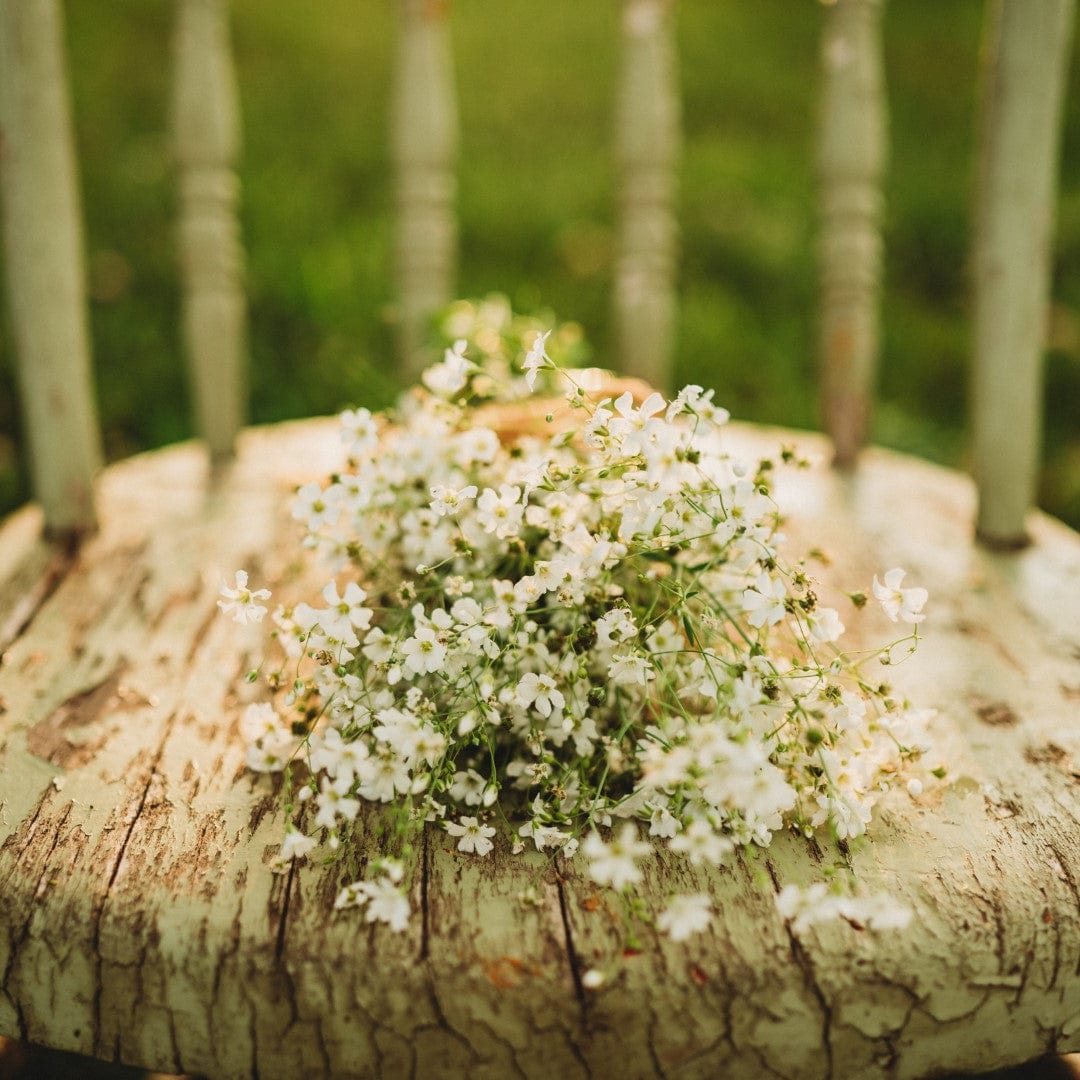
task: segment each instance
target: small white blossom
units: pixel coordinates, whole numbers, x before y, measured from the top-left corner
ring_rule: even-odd
[[[309,532],[315,533],[325,526],[336,524],[340,516],[342,489],[336,484],[325,490],[319,484],[312,482],[299,487],[292,509],[292,518],[303,523]]]
[[[221,599],[216,602],[224,614],[230,614],[237,623],[260,622],[268,610],[261,602],[271,599],[271,591],[264,589],[248,589],[248,573],[239,569],[235,574],[235,583],[232,587],[224,580],[220,590]]]
[[[810,614],[809,619],[810,630],[813,637],[819,642],[826,643],[838,640],[845,632],[844,624],[840,621],[838,613],[834,608],[819,608]]]
[[[550,364],[551,360],[546,353],[546,342],[551,333],[550,330],[543,333],[537,332],[522,364],[527,384],[530,391],[534,390],[538,370]]]
[[[457,845],[458,850],[468,853],[474,853],[481,856],[488,854],[494,847],[490,837],[494,836],[496,831],[493,827],[482,825],[476,817],[462,816],[458,822],[449,821],[445,823],[445,828],[449,834],[460,838]]]
[[[790,922],[795,933],[803,933],[813,925],[842,917],[857,927],[865,926],[879,930],[902,929],[908,925],[912,916],[912,912],[887,894],[859,897],[845,896],[831,889],[828,885],[818,882],[804,889],[791,884],[784,886],[776,896],[776,905],[781,917]]]
[[[734,844],[730,839],[717,833],[707,821],[699,818],[692,821],[683,831],[672,837],[668,844],[671,850],[687,855],[692,863],[696,865],[703,864],[720,865],[728,854],[734,849]]]
[[[317,846],[317,841],[297,830],[290,830],[286,835],[277,856],[278,863],[283,864],[304,857]]]
[[[340,416],[341,432],[342,440],[348,445],[350,454],[357,456],[366,455],[373,451],[378,443],[378,430],[377,425],[370,411],[364,407],[353,410],[344,410]]]
[[[657,918],[657,928],[666,933],[675,941],[681,941],[706,929],[711,921],[711,900],[706,894],[673,895],[665,909]]]
[[[420,627],[414,635],[403,642],[400,649],[403,660],[403,666],[406,672],[415,675],[431,673],[440,670],[446,658],[446,646],[439,640],[435,631],[429,627]]]
[[[769,577],[768,573],[762,572],[758,577],[753,587],[746,590],[743,595],[743,609],[747,615],[747,622],[753,627],[773,626],[783,620],[785,616],[784,600],[787,594],[783,582]]]
[[[521,488],[502,483],[497,493],[493,488],[485,488],[476,502],[477,512],[476,521],[485,532],[492,533],[499,539],[505,539],[517,535],[523,519],[524,507],[521,503]]]
[[[248,746],[245,757],[246,766],[254,772],[269,773],[282,772],[291,759],[296,749],[296,743],[288,732],[266,734]]]
[[[608,668],[608,678],[617,685],[645,686],[654,675],[648,660],[643,656],[623,653],[616,654]]]
[[[421,377],[425,386],[434,393],[447,398],[453,397],[465,387],[470,373],[476,369],[476,365],[463,355],[468,343],[464,340],[457,340],[452,348],[445,351],[443,361],[425,370]]]
[[[473,769],[455,772],[449,791],[450,797],[467,805],[478,805],[482,803],[487,785],[487,780]]]
[[[636,825],[629,822],[623,824],[618,835],[608,843],[604,842],[597,832],[590,833],[581,844],[580,850],[588,861],[590,877],[600,884],[609,884],[617,890],[640,881],[643,876],[635,861],[651,852],[650,845],[637,839]]]
[[[431,510],[440,517],[456,515],[467,501],[476,498],[478,489],[474,483],[458,489],[447,485],[436,485],[431,488]]]
[[[664,806],[657,806],[651,811],[649,835],[667,839],[674,837],[681,827],[679,820]]]
[[[368,630],[373,613],[372,609],[362,606],[367,597],[366,591],[353,581],[346,585],[344,593],[339,595],[336,582],[331,581],[324,587],[322,595],[329,608],[320,612],[319,622],[324,634],[331,638],[348,642],[356,643],[355,630]]]
[[[360,805],[359,800],[350,797],[349,792],[352,785],[352,775],[345,774],[332,782],[329,777],[323,776],[320,793],[316,799],[319,807],[315,822],[316,826],[333,829],[339,816],[351,822],[356,819]]]
[[[549,717],[555,709],[562,709],[565,704],[564,696],[551,676],[529,672],[521,678],[516,690],[516,701],[523,708],[533,707],[541,716]]]
[[[368,922],[380,921],[386,923],[392,931],[399,933],[407,929],[410,912],[410,905],[407,897],[400,887],[388,878],[384,877],[369,885],[367,892],[368,903],[366,917]]]
[[[902,589],[901,584],[906,572],[900,568],[893,568],[884,575],[884,584],[879,583],[876,575],[873,580],[873,592],[888,617],[895,622],[899,619],[911,624],[917,624],[925,619],[922,609],[928,598],[927,589],[919,587]]]
[[[288,733],[271,704],[267,703],[252,703],[247,706],[241,718],[240,729],[242,737],[247,741],[255,741],[267,736],[278,737]]]

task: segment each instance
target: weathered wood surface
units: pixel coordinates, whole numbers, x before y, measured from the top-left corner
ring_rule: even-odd
[[[341,447],[330,424],[311,422],[244,434],[238,461],[210,494],[204,454],[187,445],[113,466],[100,480],[101,531],[69,563],[41,547],[35,511],[8,519],[0,540],[0,1033],[128,1063],[218,1077],[565,1076],[641,1076],[918,1077],[998,1066],[1080,1046],[1080,537],[1045,517],[1032,520],[1035,545],[1017,556],[987,555],[970,542],[975,495],[966,479],[926,464],[871,450],[852,478],[821,469],[780,482],[793,534],[809,536],[832,555],[836,580],[854,589],[896,563],[932,590],[923,652],[888,673],[895,687],[940,712],[938,729],[954,774],[914,803],[904,795],[881,809],[870,844],[854,844],[849,857],[865,887],[890,889],[917,913],[908,931],[883,935],[841,923],[794,935],[775,916],[774,883],[815,881],[837,856],[784,837],[758,859],[706,874],[659,863],[648,875],[650,896],[692,884],[709,891],[721,916],[710,931],[679,945],[644,929],[641,955],[625,955],[618,921],[578,866],[512,862],[504,842],[487,862],[458,854],[441,832],[428,832],[413,898],[418,916],[402,936],[368,926],[358,912],[329,912],[338,885],[355,877],[358,865],[270,872],[282,825],[271,780],[246,774],[236,725],[264,627],[242,628],[216,614],[220,577],[241,565],[282,590],[301,584],[293,525],[284,509],[288,485],[333,468]],[[792,441],[820,460],[828,453],[819,437],[735,428],[731,440],[749,455]],[[580,975],[593,966],[609,975],[602,989],[585,990]],[[537,903],[518,899],[532,884]]]

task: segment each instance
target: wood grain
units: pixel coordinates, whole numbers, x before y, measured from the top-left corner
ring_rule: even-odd
[[[246,773],[237,724],[265,627],[241,628],[215,614],[219,579],[241,565],[274,588],[303,588],[307,573],[286,508],[290,486],[338,466],[341,445],[329,422],[306,422],[244,433],[238,459],[213,485],[204,453],[183,445],[107,469],[98,486],[102,530],[58,571],[26,515],[0,527],[0,626],[13,627],[0,672],[0,1034],[158,1070],[220,1077],[523,1076],[654,1076],[909,1077],[997,1067],[1080,1047],[1080,538],[1046,517],[1033,520],[1034,546],[1016,555],[989,555],[972,545],[973,486],[955,473],[873,449],[848,479],[819,468],[778,478],[794,546],[808,536],[832,558],[831,578],[848,589],[897,564],[932,592],[923,651],[887,673],[898,692],[940,711],[936,730],[951,766],[949,780],[916,801],[901,796],[881,807],[872,840],[842,852],[783,836],[767,851],[706,874],[664,857],[649,869],[644,905],[655,914],[671,891],[707,890],[719,915],[705,935],[675,944],[625,913],[587,879],[581,864],[512,858],[504,838],[488,862],[457,853],[440,830],[428,832],[411,892],[416,916],[404,935],[371,928],[359,911],[331,914],[333,896],[377,848],[370,814],[353,861],[271,872],[282,828],[275,780]],[[848,860],[867,889],[889,888],[917,913],[908,931],[883,935],[841,923],[795,935],[776,917],[772,894],[782,883],[816,881],[830,865]],[[733,427],[731,444],[750,458],[792,443],[820,462],[828,451],[817,436]],[[590,991],[581,976],[594,968],[606,979]]]

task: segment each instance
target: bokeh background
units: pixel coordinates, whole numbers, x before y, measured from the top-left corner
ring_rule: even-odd
[[[234,0],[233,30],[244,130],[242,227],[247,251],[253,421],[331,412],[347,404],[387,405],[400,389],[393,358],[392,185],[388,154],[389,97],[396,25],[388,0]],[[676,381],[710,384],[737,418],[815,428],[816,309],[814,155],[822,6],[814,0],[680,0],[677,17],[684,138],[679,204],[682,246]],[[617,367],[610,316],[615,188],[611,143],[618,37],[617,0],[454,0],[452,26],[461,126],[458,205],[461,243],[458,296],[505,292],[516,309],[580,322],[596,363]],[[167,130],[173,5],[166,0],[67,0],[67,44],[84,204],[95,370],[107,452],[113,458],[189,436],[192,426],[180,346],[174,187]],[[892,145],[886,192],[883,348],[874,440],[963,468],[969,351],[967,275],[983,0],[889,0],[883,18]],[[1075,50],[1066,110],[1046,379],[1045,463],[1039,499],[1044,507],[1080,527],[1080,50]],[[7,315],[0,313],[0,513],[27,498]]]

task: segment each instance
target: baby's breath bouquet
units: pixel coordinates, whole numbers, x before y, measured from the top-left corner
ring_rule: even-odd
[[[840,840],[863,834],[880,794],[899,785],[918,795],[929,767],[926,712],[909,709],[863,672],[868,660],[915,647],[926,592],[904,586],[899,568],[872,583],[874,595],[905,632],[877,653],[847,654],[839,643],[845,628],[804,563],[785,559],[767,463],[738,461],[725,448],[726,413],[701,386],[687,386],[671,401],[641,385],[557,366],[548,355],[548,334],[537,333],[517,370],[476,363],[484,351],[459,340],[390,418],[349,410],[341,418],[348,461],[328,484],[300,487],[292,510],[308,545],[327,559],[332,574],[318,601],[280,608],[272,615],[283,659],[267,677],[274,701],[249,706],[244,721],[251,770],[290,773],[290,818],[279,862],[346,843],[363,801],[386,806],[385,849],[338,898],[338,907],[365,905],[368,920],[406,927],[415,842],[424,827],[444,829],[465,857],[485,859],[502,829],[516,853],[528,848],[581,860],[594,881],[620,891],[634,888],[655,845],[695,864],[718,865],[749,845],[767,846],[778,829],[827,830]],[[888,903],[841,897],[824,888],[780,893],[781,912],[802,921],[837,912],[883,926],[903,919]],[[678,939],[704,927],[710,916],[706,895],[674,896],[656,924]],[[262,617],[267,591],[250,589],[242,572],[220,603],[240,620]]]

